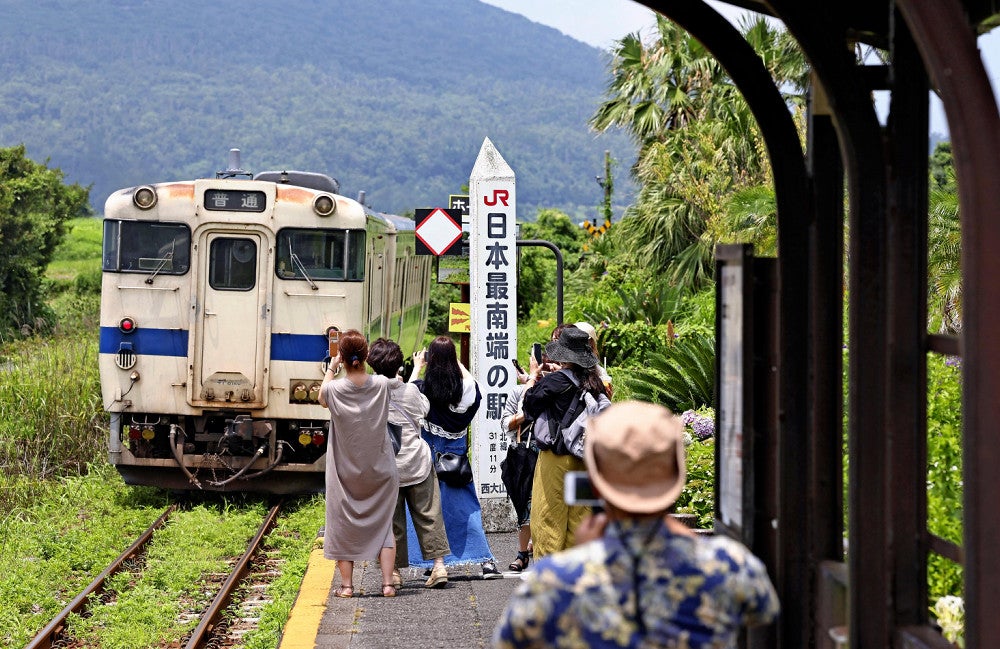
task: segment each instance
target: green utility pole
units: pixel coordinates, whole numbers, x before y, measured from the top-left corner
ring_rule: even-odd
[[[613,179],[611,173],[611,160],[610,151],[605,150],[605,174],[603,180],[599,179],[599,183],[604,190],[603,213],[605,225],[610,225],[612,214],[611,202],[613,190]]]

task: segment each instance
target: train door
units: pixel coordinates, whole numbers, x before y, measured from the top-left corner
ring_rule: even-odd
[[[407,314],[406,309],[408,299],[407,284],[408,268],[407,259],[398,247],[399,243],[396,238],[393,255],[389,258],[393,259],[391,283],[392,287],[391,304],[389,311],[388,336],[402,345],[403,341],[404,320]]]
[[[212,231],[201,234],[199,245],[199,308],[195,310],[191,400],[199,405],[264,407],[267,391],[264,383],[268,318],[266,306],[268,267],[266,256],[268,245],[262,233],[242,230],[238,232]]]
[[[379,237],[371,237],[367,257],[366,281],[367,285],[367,329],[366,334],[369,340],[373,340],[379,337],[387,335],[385,319],[386,301],[386,282],[385,253],[384,244],[380,247],[377,241]]]

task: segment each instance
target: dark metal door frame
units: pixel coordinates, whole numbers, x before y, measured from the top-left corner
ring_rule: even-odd
[[[991,611],[1000,597],[1000,563],[989,558],[1000,539],[1000,482],[990,477],[1000,458],[1000,345],[988,328],[1000,315],[1000,207],[991,187],[1000,175],[1000,115],[976,45],[974,24],[998,6],[982,0],[877,0],[850,2],[733,0],[730,4],[761,11],[781,19],[805,51],[816,75],[806,157],[792,144],[783,121],[788,114],[761,63],[726,20],[699,0],[644,0],[644,4],[681,24],[717,57],[747,99],[764,135],[773,167],[778,208],[779,378],[777,387],[780,473],[778,560],[773,572],[785,605],[777,647],[822,646],[818,630],[811,626],[816,604],[815,577],[820,561],[838,558],[839,457],[841,264],[839,178],[848,183],[850,355],[848,402],[850,572],[850,646],[935,646],[941,639],[927,627],[925,570],[928,541],[924,479],[926,432],[926,351],[962,352],[965,473],[966,647],[978,649],[1000,636],[1000,618]],[[926,335],[927,88],[932,85],[942,96],[951,134],[962,216],[964,303],[962,336],[957,342]],[[850,46],[861,40],[892,52],[890,64],[858,67]],[[870,93],[877,88],[891,91],[890,117],[885,127],[878,123]],[[807,532],[793,543],[787,531],[793,525]]]

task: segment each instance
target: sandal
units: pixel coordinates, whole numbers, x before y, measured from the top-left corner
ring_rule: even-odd
[[[334,596],[338,598],[353,598],[353,590],[352,586],[341,585],[334,590]]]
[[[520,572],[527,568],[530,562],[531,554],[527,551],[519,551],[515,560],[508,567],[510,571],[516,572]]]
[[[397,588],[392,584],[382,584],[382,597],[397,597]]]

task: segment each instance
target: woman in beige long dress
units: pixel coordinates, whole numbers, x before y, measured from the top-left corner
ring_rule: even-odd
[[[397,595],[392,576],[395,560],[395,545],[392,522],[398,491],[398,478],[394,453],[387,432],[389,390],[394,381],[383,376],[369,375],[365,368],[368,346],[364,336],[354,329],[340,335],[340,354],[332,359],[319,393],[319,403],[331,411],[331,424],[326,456],[326,523],[324,535],[324,556],[337,562],[342,584],[333,591],[336,597],[353,597],[353,562],[378,557],[382,574],[382,595],[389,598]],[[341,365],[346,369],[346,377],[334,379]]]

